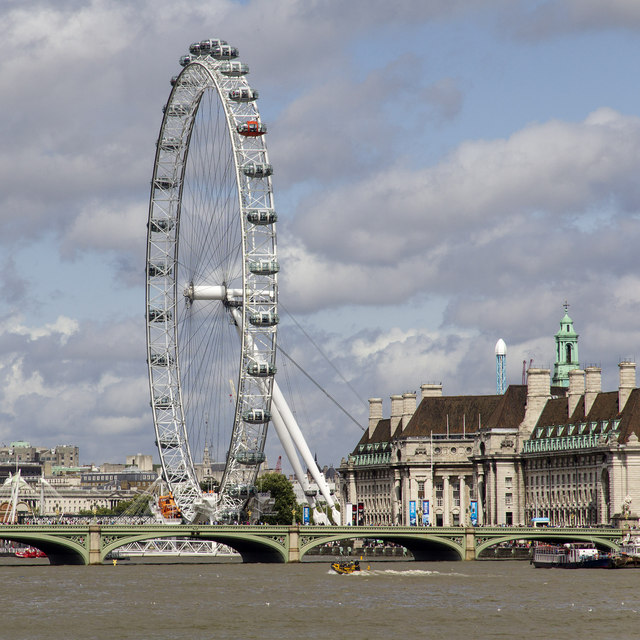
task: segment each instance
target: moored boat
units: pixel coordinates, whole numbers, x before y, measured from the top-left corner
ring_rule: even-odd
[[[627,540],[621,544],[619,552],[612,556],[612,568],[640,568],[640,540],[636,538],[632,540],[628,538]]]
[[[531,563],[537,568],[564,568],[568,569],[589,568],[608,568],[612,566],[612,558],[609,554],[600,552],[595,546],[584,543],[576,543],[559,546],[555,545],[538,545],[534,548]]]
[[[40,550],[33,547],[27,547],[27,548],[19,550],[15,552],[15,556],[19,558],[26,558],[30,559],[35,558],[45,558],[48,556],[44,552]]]

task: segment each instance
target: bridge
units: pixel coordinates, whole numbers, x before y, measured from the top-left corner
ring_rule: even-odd
[[[453,527],[353,526],[315,526],[228,525],[104,524],[92,523],[68,525],[0,525],[0,539],[19,542],[38,548],[46,553],[51,564],[99,565],[108,560],[108,555],[123,545],[152,539],[173,538],[215,541],[231,547],[241,555],[243,562],[259,562],[276,563],[299,562],[317,546],[355,539],[373,539],[401,545],[409,550],[417,561],[448,560],[476,560],[485,549],[494,545],[520,540],[560,544],[570,542],[590,542],[604,550],[617,551],[623,537],[629,530],[605,528]]]

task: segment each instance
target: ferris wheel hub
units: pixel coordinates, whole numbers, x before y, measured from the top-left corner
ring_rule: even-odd
[[[196,300],[217,300],[230,303],[238,301],[242,302],[243,290],[235,288],[228,288],[224,285],[195,285],[191,283],[184,288],[183,296],[191,301]]]

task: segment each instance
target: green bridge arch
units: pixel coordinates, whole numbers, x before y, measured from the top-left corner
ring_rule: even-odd
[[[61,536],[54,533],[47,533],[27,527],[22,527],[18,530],[8,531],[8,527],[4,526],[0,528],[0,539],[21,543],[38,548],[47,554],[50,564],[55,565],[85,565],[89,563],[88,532],[78,532],[74,534]]]
[[[130,543],[143,542],[154,539],[173,538],[177,537],[183,539],[214,541],[231,547],[241,555],[243,562],[258,562],[283,563],[288,561],[288,545],[285,536],[281,541],[271,536],[263,536],[247,532],[240,532],[202,531],[200,527],[196,532],[190,531],[186,536],[184,531],[177,533],[174,527],[170,531],[148,531],[132,534],[126,534],[107,541],[102,548],[101,552],[102,562],[113,551]]]
[[[322,545],[346,540],[370,538],[398,544],[409,550],[416,561],[443,560],[460,560],[466,558],[461,538],[442,536],[434,534],[410,535],[393,532],[376,531],[375,533],[370,531],[364,536],[354,530],[306,540],[303,528],[300,534],[303,542],[300,546],[300,559],[308,554],[315,548]]]
[[[476,557],[479,557],[481,553],[491,547],[504,542],[512,542],[518,540],[527,540],[533,542],[542,542],[552,544],[563,544],[571,542],[584,542],[593,544],[600,548],[615,552],[619,551],[621,535],[607,537],[614,531],[610,529],[599,535],[594,535],[583,530],[543,529],[536,529],[532,531],[529,527],[526,531],[511,532],[507,535],[496,535],[487,540],[479,541],[476,547]],[[479,530],[479,536],[483,535]]]

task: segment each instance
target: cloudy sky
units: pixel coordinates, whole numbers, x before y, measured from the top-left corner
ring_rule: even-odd
[[[179,59],[193,41],[220,36],[239,48],[266,123],[279,221],[280,301],[295,323],[282,311],[281,344],[363,426],[367,419],[367,397],[384,397],[387,416],[390,394],[418,390],[422,382],[442,382],[446,394],[495,393],[494,343],[502,337],[508,345],[508,382],[520,384],[523,359],[541,366],[553,366],[554,340],[566,298],[580,338],[580,363],[602,365],[604,388],[615,389],[619,359],[640,354],[638,249],[640,238],[640,104],[637,67],[640,56],[640,4],[635,0],[267,0],[184,2],[179,0],[6,0],[0,7],[0,93],[2,140],[0,147],[0,442],[26,439],[39,446],[79,444],[82,463],[122,462],[129,453],[155,453],[145,360],[144,263],[149,184],[161,115]],[[362,431],[294,367],[282,362],[279,379],[320,462],[338,464],[359,439]],[[269,461],[281,452],[275,436],[269,436]]]

